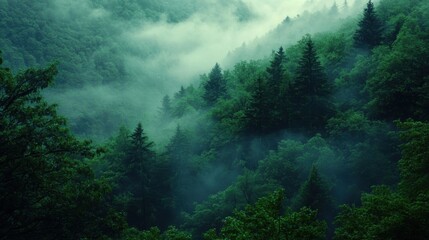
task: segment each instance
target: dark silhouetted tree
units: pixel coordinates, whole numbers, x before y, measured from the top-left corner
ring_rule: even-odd
[[[189,176],[191,176],[190,169],[191,169],[190,165],[191,151],[191,144],[188,136],[186,132],[182,130],[181,126],[177,126],[175,133],[166,147],[166,153],[171,169],[171,176],[168,177],[171,179],[171,184],[173,188],[174,202],[174,207],[176,211],[183,211],[181,210],[190,211],[193,206],[192,202],[189,202],[187,197],[189,193],[189,186],[191,186],[193,178]]]
[[[186,95],[186,91],[184,87],[182,86],[181,86],[179,91],[175,93],[174,97],[176,100],[181,98],[185,96]]]
[[[266,109],[266,115],[268,115],[270,122],[268,127],[272,130],[277,130],[282,128],[289,127],[289,114],[290,96],[289,92],[290,88],[290,84],[284,64],[285,64],[285,55],[284,51],[281,46],[277,52],[275,52],[274,57],[270,65],[267,69],[268,77],[267,85],[268,103],[270,107]]]
[[[278,95],[280,94],[280,90],[285,77],[285,68],[284,70],[285,55],[284,51],[282,47],[281,46],[277,52],[275,52],[273,60],[272,60],[270,65],[267,69],[267,72],[269,76],[268,83],[269,90],[272,95],[273,93],[273,97]]]
[[[123,159],[122,166],[123,171],[118,188],[119,193],[130,194],[129,198],[126,202],[126,210],[128,223],[132,226],[142,229],[148,228],[154,221],[154,207],[153,198],[151,195],[151,191],[152,171],[155,163],[154,162],[155,154],[152,150],[153,142],[149,141],[143,130],[141,123],[139,123],[130,137],[128,148]]]
[[[171,100],[169,96],[167,95],[166,94],[162,100],[162,105],[160,109],[160,117],[162,121],[166,121],[170,119],[171,118],[173,114],[171,113],[173,112],[171,104]]]
[[[245,131],[252,134],[260,135],[264,134],[268,130],[270,122],[270,118],[267,113],[271,107],[269,103],[269,96],[267,93],[267,89],[266,82],[262,78],[258,78],[255,82],[253,86],[252,93],[251,97],[245,110]]]
[[[172,162],[172,165],[177,166],[175,167],[183,168],[186,163],[189,159],[191,154],[191,148],[190,143],[188,137],[184,131],[182,130],[180,126],[177,126],[175,134],[174,134],[169,143],[166,147],[166,151],[169,158]]]
[[[226,82],[223,76],[222,71],[218,63],[216,63],[209,75],[209,80],[205,83],[204,87],[205,91],[203,97],[207,104],[207,105],[211,106],[215,104],[219,98],[226,96]]]
[[[375,10],[374,5],[371,0],[369,0],[365,9],[364,10],[363,18],[359,21],[358,28],[354,35],[354,40],[355,46],[359,47],[368,48],[372,48],[378,45],[381,41],[382,31],[382,27],[381,23],[376,14]]]
[[[302,186],[298,197],[297,208],[304,207],[308,207],[318,211],[320,217],[327,217],[328,214],[331,213],[332,207],[332,201],[330,197],[329,190],[326,184],[319,174],[318,170],[313,164],[310,174],[308,178]]]
[[[295,81],[292,87],[293,88],[292,109],[294,115],[292,120],[293,127],[298,128],[310,133],[314,133],[323,130],[327,120],[333,114],[333,107],[330,101],[331,89],[331,84],[328,83],[326,75],[319,61],[314,44],[311,37],[307,36],[301,59],[299,61]]]
[[[111,208],[108,199],[111,187],[107,182],[100,179],[95,179],[94,174],[85,161],[93,156],[93,149],[88,142],[81,142],[72,135],[66,124],[65,119],[57,114],[55,105],[48,104],[43,98],[42,91],[52,83],[57,72],[56,65],[41,69],[28,69],[14,76],[10,70],[0,66],[0,192],[0,239],[100,239],[117,238],[126,223],[121,215]]]

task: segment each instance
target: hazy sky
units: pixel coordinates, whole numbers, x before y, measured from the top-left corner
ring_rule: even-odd
[[[187,83],[191,77],[207,71],[217,62],[221,62],[228,52],[265,34],[277,26],[287,16],[295,16],[305,9],[303,1],[259,0],[243,0],[255,17],[248,21],[239,21],[235,15],[232,6],[223,6],[213,1],[212,7],[196,13],[186,20],[179,23],[170,23],[165,20],[154,22],[145,23],[133,30],[124,34],[130,45],[148,44],[152,46],[159,47],[160,52],[156,55],[149,58],[140,58],[143,68],[156,68],[161,65],[167,65],[172,77],[177,78],[174,80],[182,83]],[[138,60],[137,56],[133,56],[133,61]],[[313,8],[314,6],[307,5],[308,7]]]

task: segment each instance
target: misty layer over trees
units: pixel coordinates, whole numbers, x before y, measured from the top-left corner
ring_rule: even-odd
[[[429,239],[429,47],[429,2],[424,0],[337,1],[333,2],[310,0],[294,5],[293,1],[269,1],[262,3],[252,0],[217,1],[203,0],[160,1],[142,0],[117,1],[97,0],[61,1],[0,0],[0,239],[146,239],[150,240],[303,239]]]

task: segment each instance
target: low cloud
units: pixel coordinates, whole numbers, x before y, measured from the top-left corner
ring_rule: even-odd
[[[112,114],[116,114],[116,119],[123,119],[124,123],[132,126],[139,121],[143,121],[143,125],[150,125],[157,113],[162,97],[166,94],[170,95],[177,91],[181,85],[185,86],[197,80],[199,75],[210,71],[217,61],[225,69],[231,62],[225,60],[227,54],[245,44],[250,44],[261,38],[274,29],[288,16],[292,18],[305,11],[314,12],[331,6],[335,2],[330,3],[322,0],[309,0],[305,1],[291,0],[287,1],[281,0],[243,0],[227,1],[205,0],[198,3],[198,10],[179,22],[170,21],[166,14],[155,20],[141,20],[130,22],[116,19],[109,10],[91,5],[89,0],[79,0],[75,3],[59,0],[54,3],[56,15],[63,20],[68,19],[72,21],[81,18],[85,19],[90,24],[96,21],[111,25],[112,33],[119,34],[113,38],[116,46],[120,46],[120,50],[115,53],[124,61],[127,83],[120,88],[110,85],[105,85],[86,87],[82,89],[63,89],[59,91],[53,91],[48,95],[52,101],[59,103],[61,112],[74,122],[82,115],[87,115],[96,117],[107,109],[111,109]],[[112,126],[113,132],[119,126]],[[287,35],[294,35],[292,31]],[[279,46],[272,46],[273,50]]]

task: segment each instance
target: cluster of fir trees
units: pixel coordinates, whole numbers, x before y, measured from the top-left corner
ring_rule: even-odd
[[[48,104],[41,95],[41,90],[51,84],[57,71],[55,65],[42,69],[29,69],[14,76],[8,68],[0,67],[0,180],[0,189],[3,193],[0,198],[0,217],[1,221],[0,232],[1,239],[26,239],[30,238],[45,239],[78,239],[83,238],[100,239],[108,236],[116,238],[127,225],[121,213],[115,210],[111,203],[109,195],[112,186],[103,178],[96,178],[92,170],[84,161],[93,157],[96,151],[89,143],[77,140],[70,132],[63,117],[57,115],[54,105]]]
[[[198,205],[193,213],[188,217],[186,226],[199,235],[206,229],[214,226],[219,229],[222,220],[215,214],[229,214],[234,207],[242,207],[241,203],[256,197],[266,189],[274,189],[268,181],[273,181],[276,186],[285,175],[293,176],[294,172],[284,172],[275,177],[267,178],[265,184],[260,180],[265,174],[260,169],[268,150],[276,147],[278,139],[287,137],[290,131],[312,137],[317,132],[323,133],[321,139],[326,142],[332,152],[331,159],[323,163],[315,160],[318,153],[309,160],[317,165],[320,171],[312,171],[308,166],[297,170],[301,176],[282,185],[291,198],[288,203],[298,207],[300,202],[311,202],[305,200],[305,189],[314,181],[323,194],[315,202],[324,202],[323,207],[318,206],[320,212],[329,209],[324,218],[329,221],[335,214],[335,206],[342,203],[359,203],[360,191],[370,191],[370,185],[387,184],[391,186],[397,181],[398,141],[395,136],[396,131],[392,119],[405,120],[410,117],[426,121],[424,106],[424,88],[427,72],[422,71],[427,64],[416,59],[424,59],[426,33],[421,30],[427,28],[419,18],[428,19],[423,10],[428,6],[424,2],[412,3],[401,1],[389,2],[381,0],[378,13],[370,0],[366,6],[361,20],[355,28],[346,27],[337,33],[315,36],[316,47],[312,39],[306,37],[296,46],[275,52],[271,61],[254,61],[238,63],[232,71],[224,71],[221,85],[226,87],[209,110],[209,118],[215,121],[211,126],[214,132],[209,141],[202,141],[209,149],[214,147],[219,161],[228,160],[255,170],[244,174],[227,189]],[[203,78],[202,88],[195,90],[192,86],[188,94],[183,87],[182,97],[176,97],[171,103],[173,112],[177,103],[189,102],[188,107],[194,111],[205,108],[208,103],[204,97],[211,89],[213,78]],[[310,79],[324,79],[319,86],[304,85]],[[289,166],[299,165],[306,154],[302,152]],[[288,130],[285,135],[275,138],[282,128]],[[311,54],[311,48],[317,48],[320,54]],[[284,162],[293,157],[287,156],[277,162]],[[202,99],[195,105],[195,98],[198,94]],[[288,192],[292,185],[298,185],[292,193]],[[303,171],[310,177],[306,180],[302,175]],[[249,164],[253,155],[257,160]],[[279,85],[272,79],[281,79]],[[295,99],[292,95],[301,90]],[[231,143],[238,147],[231,150]],[[321,175],[322,179],[315,181],[309,179],[317,179]],[[312,76],[312,72],[323,73]],[[264,140],[272,142],[264,145]],[[260,153],[256,158],[255,150]],[[309,196],[318,196],[314,192]],[[409,41],[414,36],[415,42]],[[389,107],[381,106],[389,103]]]
[[[338,42],[329,42],[318,47],[308,36],[296,47],[276,52],[270,62],[239,63],[232,72],[222,72],[217,64],[200,89],[182,88],[173,99],[164,98],[165,106],[169,106],[169,116],[186,118],[188,109],[208,109],[207,115],[197,119],[205,128],[189,129],[191,134],[178,127],[164,154],[156,154],[140,123],[132,133],[124,129],[104,148],[97,151],[87,143],[76,140],[68,131],[64,119],[56,114],[55,107],[45,103],[39,91],[51,83],[56,72],[54,65],[44,69],[30,69],[14,76],[8,68],[1,68],[0,120],[1,148],[1,190],[6,193],[0,197],[2,224],[0,228],[4,239],[23,239],[36,236],[42,239],[74,239],[78,238],[101,239],[192,239],[191,234],[167,225],[174,222],[193,233],[194,238],[217,239],[324,239],[327,235],[339,239],[426,239],[429,235],[426,221],[429,211],[427,203],[427,165],[428,123],[412,121],[397,123],[402,141],[402,156],[399,162],[400,180],[397,190],[390,190],[394,186],[397,142],[388,134],[391,119],[413,118],[427,122],[426,98],[427,62],[417,60],[425,58],[428,35],[423,30],[428,27],[420,19],[428,19],[423,10],[429,7],[423,0],[413,4],[401,0],[394,2],[380,1],[379,9],[387,30],[379,31],[381,40],[375,45],[361,45],[366,21],[361,21],[351,42],[360,53],[350,52],[356,58],[347,64],[329,65],[337,58],[325,55],[330,46],[338,46]],[[178,218],[177,211],[192,209],[192,199],[187,196],[202,169],[211,170],[223,164],[238,171],[242,174],[224,190],[213,195],[196,206],[193,212]],[[303,134],[302,138],[292,139],[286,135],[271,137],[282,128]],[[371,193],[362,195],[361,205],[357,195],[375,184],[391,184],[387,186],[374,187]],[[335,206],[341,203],[358,203],[341,207],[333,228],[331,221],[336,212]],[[340,97],[349,86],[364,91],[347,94],[351,99]],[[367,5],[364,17],[376,14],[371,0]],[[248,124],[252,118],[258,123],[255,127],[259,131],[249,133]],[[337,80],[330,83],[323,71],[323,65]],[[247,164],[251,154],[257,161],[252,165]],[[396,104],[404,96],[410,96],[411,100]],[[275,148],[264,143],[261,139],[275,143]],[[391,4],[399,4],[402,8],[391,10]],[[246,163],[252,170],[242,170]],[[306,117],[318,118],[322,124]],[[321,52],[318,61],[315,48]],[[155,225],[167,230],[161,233]],[[385,109],[381,106],[390,106],[394,109]],[[195,148],[192,142],[201,142]],[[335,36],[327,39],[343,39]],[[324,134],[314,136],[317,131]],[[285,56],[292,56],[285,62]],[[405,12],[409,17],[400,16]]]

